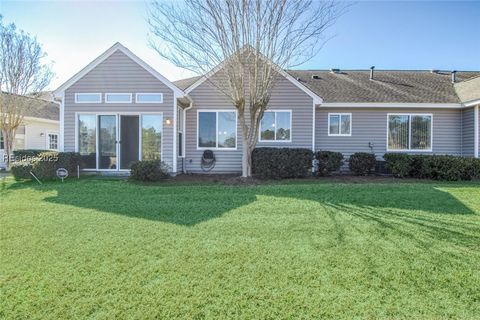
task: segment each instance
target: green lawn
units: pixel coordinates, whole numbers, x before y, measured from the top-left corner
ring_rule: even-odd
[[[307,181],[246,187],[242,186],[168,184],[144,186],[120,180],[83,179],[37,186],[33,183],[15,183],[8,178],[0,187],[0,318],[46,319],[81,318],[109,319],[118,318],[219,318],[275,319],[280,318],[372,318],[471,319],[480,317],[480,183],[348,183]]]

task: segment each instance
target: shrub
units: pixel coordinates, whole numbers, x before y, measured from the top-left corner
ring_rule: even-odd
[[[412,170],[412,165],[413,161],[412,157],[408,154],[400,153],[388,153],[383,156],[386,162],[387,169],[388,168],[394,176],[402,178],[409,176]]]
[[[255,148],[252,154],[252,173],[261,178],[281,179],[284,178],[298,178],[308,176],[311,171],[313,157],[313,153],[310,149],[296,148]]]
[[[68,170],[70,176],[75,176],[77,169],[81,162],[81,158],[79,153],[71,152],[57,152],[52,151],[48,152],[44,152],[40,154],[33,164],[33,173],[40,179],[52,179],[56,178],[56,170],[59,168],[64,168]]]
[[[371,172],[371,170],[375,168],[376,162],[376,158],[374,154],[368,153],[359,152],[351,155],[349,159],[349,167],[350,171],[357,175],[365,175]]]
[[[320,151],[315,153],[315,158],[317,161],[317,165],[318,175],[323,176],[328,175],[335,171],[339,170],[343,163],[343,156],[340,152],[324,151]]]
[[[140,181],[147,181],[145,182],[158,181],[169,177],[169,169],[168,165],[163,162],[156,160],[148,160],[144,161],[140,161],[135,163],[131,166],[131,172],[130,179]]]
[[[396,176],[401,177],[405,177],[409,176],[415,178],[424,179],[445,180],[452,181],[478,179],[480,178],[480,159],[459,157],[447,155],[418,155],[396,154],[385,154],[384,157],[389,167]]]
[[[19,161],[13,163],[10,168],[11,170],[12,175],[14,176],[15,180],[28,179],[32,178],[31,174],[30,173],[33,169],[32,162],[30,161]]]

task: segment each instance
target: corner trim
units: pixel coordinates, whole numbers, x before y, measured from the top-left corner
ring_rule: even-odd
[[[480,106],[478,105],[477,104],[474,108],[474,155],[477,159],[478,158],[480,157],[479,150],[479,144],[480,136],[479,138],[480,132],[480,118],[479,120],[480,114],[479,110]]]

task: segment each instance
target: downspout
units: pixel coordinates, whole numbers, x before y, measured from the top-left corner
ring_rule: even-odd
[[[62,93],[60,102],[56,101],[54,96],[53,100],[51,101],[59,106],[59,122],[60,126],[59,131],[59,150],[60,152],[64,152],[64,112],[65,94],[63,91]]]
[[[479,110],[480,106],[478,105],[477,104],[474,108],[474,153],[474,157],[478,158],[480,157],[479,150],[479,144],[480,136],[479,138],[480,132],[480,121],[479,116],[480,118]]]
[[[183,138],[182,145],[182,153],[184,160],[182,166],[182,171],[185,175],[186,173],[186,134],[187,130],[186,125],[186,111],[191,109],[192,107],[193,109],[193,100],[189,95],[185,95],[185,96],[189,102],[189,106],[188,107],[183,109],[183,133],[182,140]]]

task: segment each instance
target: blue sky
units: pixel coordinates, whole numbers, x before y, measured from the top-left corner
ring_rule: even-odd
[[[373,65],[381,69],[415,69],[480,70],[480,26],[477,21],[480,11],[480,1],[460,2],[434,2],[430,1],[402,2],[385,1],[379,2],[360,1],[353,5],[328,32],[330,39],[314,59],[299,67],[303,69],[366,69]],[[6,22],[15,22],[18,27],[36,35],[49,55],[48,59],[54,61],[54,69],[56,76],[49,88],[53,90],[118,40],[168,78],[174,80],[189,76],[190,72],[179,69],[164,61],[147,45],[148,27],[145,21],[146,15],[146,4],[141,1],[102,2],[84,1],[12,1],[0,0],[0,11]]]

